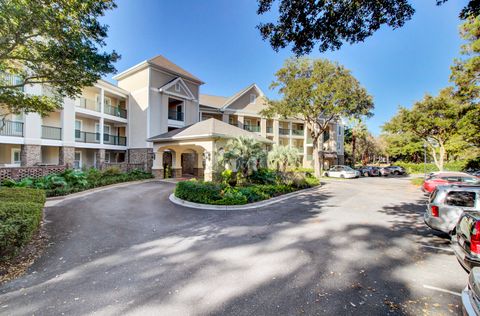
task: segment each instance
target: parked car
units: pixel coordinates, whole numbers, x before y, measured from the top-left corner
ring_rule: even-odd
[[[403,167],[399,166],[390,166],[386,168],[388,168],[391,174],[398,175],[402,175],[406,174],[406,170]]]
[[[480,211],[480,186],[470,185],[445,185],[437,186],[430,196],[427,204],[427,208],[424,217],[424,221],[430,228],[450,234],[453,230],[461,215],[464,210],[473,211]]]
[[[465,269],[469,271],[476,266],[480,266],[480,212],[476,212],[464,211],[461,215],[459,220],[456,225],[454,232],[453,232],[451,241],[452,247],[459,262]]]
[[[378,170],[379,168],[379,172],[381,176],[386,176],[390,175],[391,172],[389,168],[387,167],[379,167]]]
[[[461,296],[462,300],[462,307],[463,315],[470,316],[475,316],[480,315],[480,268],[475,267],[471,270],[468,281],[468,285],[466,287],[462,292]]]
[[[357,171],[348,166],[342,165],[333,165],[329,170],[324,173],[324,176],[328,177],[349,178],[358,178],[361,174]]]
[[[365,177],[378,176],[380,175],[378,168],[369,166],[364,166],[357,169],[357,170],[360,174],[360,175]]]
[[[463,172],[438,172],[440,173],[435,173],[429,177],[427,177],[423,184],[422,189],[424,192],[431,193],[436,187],[440,185],[453,184],[480,184],[480,179]]]

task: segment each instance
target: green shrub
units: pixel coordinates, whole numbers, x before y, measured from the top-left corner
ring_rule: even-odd
[[[246,187],[243,187],[238,189],[241,194],[247,199],[248,203],[256,202],[270,198],[270,197],[267,193],[262,190],[261,186],[250,186]]]
[[[213,201],[209,204],[224,205],[240,205],[245,204],[248,202],[247,197],[245,197],[242,193],[235,189],[228,188],[221,192],[222,196],[223,197],[219,200]]]
[[[177,183],[175,190],[175,196],[181,199],[197,203],[210,204],[214,202],[222,199],[222,192],[225,188],[225,184],[215,184],[211,182],[207,182],[192,180],[187,181],[182,181]]]
[[[278,180],[278,175],[277,171],[269,169],[263,168],[256,171],[255,171],[249,176],[248,180],[253,183],[260,184],[275,184]]]
[[[45,195],[45,191],[37,189],[27,188],[0,188],[0,203],[7,202],[29,202],[41,204],[43,205],[46,200]]]
[[[28,202],[5,202],[3,200],[0,204],[0,258],[7,259],[14,255],[18,250],[22,246],[29,242],[33,234],[38,228],[41,221],[42,215],[43,204]]]
[[[410,180],[411,183],[416,186],[419,186],[423,185],[424,181],[424,179],[422,178],[414,178]]]
[[[421,174],[425,172],[425,165],[422,163],[410,163],[400,162],[396,162],[391,165],[400,166],[405,168],[406,172],[410,174]],[[455,161],[453,162],[446,162],[444,165],[444,171],[464,171],[468,161]],[[431,163],[426,163],[426,173],[434,172],[439,171],[435,164]]]

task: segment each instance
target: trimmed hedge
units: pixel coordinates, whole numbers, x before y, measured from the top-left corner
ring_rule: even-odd
[[[394,162],[392,165],[404,167],[408,174],[420,174],[424,173],[425,167],[423,163],[419,163]],[[465,170],[468,162],[466,161],[455,161],[453,162],[446,162],[444,165],[444,171],[461,171]],[[434,163],[426,163],[426,169],[427,173],[434,172],[438,171],[438,169]]]
[[[0,203],[7,202],[29,202],[41,204],[43,205],[45,203],[46,199],[45,195],[45,191],[37,189],[27,188],[0,188]]]
[[[14,256],[19,249],[30,241],[33,235],[39,227],[42,217],[42,212],[45,201],[45,192],[42,190],[23,188],[0,188],[0,260],[6,260]]]

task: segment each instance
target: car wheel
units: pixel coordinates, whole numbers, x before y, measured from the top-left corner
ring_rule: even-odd
[[[399,171],[394,171],[393,174],[398,176],[400,174]]]
[[[341,173],[340,178],[344,178],[346,177],[342,174]]]
[[[329,177],[328,173],[326,171],[324,174],[325,177]]]
[[[365,177],[368,177],[369,176],[368,172],[366,172],[362,175]]]

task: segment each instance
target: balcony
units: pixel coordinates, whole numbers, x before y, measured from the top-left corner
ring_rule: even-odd
[[[289,135],[290,130],[288,129],[283,128],[279,128],[279,134],[282,135]]]
[[[304,136],[304,130],[294,129],[292,129],[292,135],[299,136]]]
[[[168,111],[168,119],[172,120],[183,121],[184,121],[184,112],[174,111]]]
[[[4,120],[0,120],[0,136],[10,136],[23,137],[23,127],[24,123],[23,122]]]
[[[57,127],[47,126],[42,125],[42,136],[41,136],[43,139],[60,140],[62,139],[62,129]]]
[[[266,130],[267,133],[273,133],[273,127],[267,127]]]
[[[244,130],[246,130],[252,132],[260,132],[260,127],[255,125],[244,125]]]
[[[122,118],[127,118],[127,111],[124,109],[117,106],[113,106],[105,104],[104,109],[105,114],[110,114],[108,115],[116,116]]]
[[[98,133],[84,132],[79,130],[75,130],[75,141],[79,142],[88,143],[94,143],[99,144],[100,142],[100,133]]]
[[[81,97],[79,100],[79,102],[77,105],[78,107],[94,111],[99,112],[100,112],[100,104],[99,104],[94,100]]]
[[[125,146],[126,146],[126,142],[127,138],[123,136],[119,136],[107,134],[104,134],[104,144],[110,145]]]

